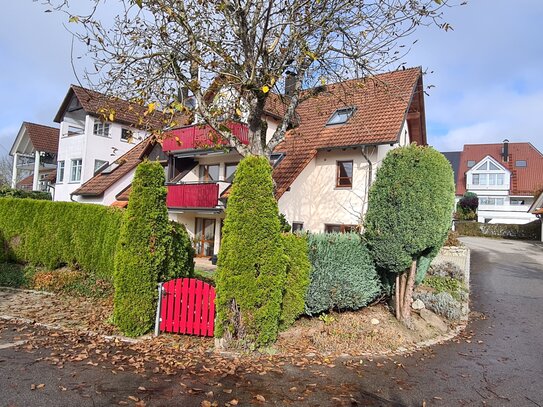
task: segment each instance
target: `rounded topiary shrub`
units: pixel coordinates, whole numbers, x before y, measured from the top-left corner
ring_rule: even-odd
[[[171,248],[170,225],[166,205],[166,192],[163,166],[157,162],[144,161],[137,167],[133,182],[128,207],[123,217],[115,262],[114,281],[115,292],[114,299],[114,322],[120,328],[122,332],[130,336],[136,336],[144,334],[152,328],[154,321],[157,296],[157,280],[164,275],[167,265],[167,252]]]
[[[328,233],[324,234],[312,234],[308,235],[309,257],[311,265],[310,283],[305,302],[305,311],[309,316],[332,310],[355,310],[365,306],[371,301],[377,297],[381,290],[379,279],[368,250],[359,235],[355,233],[340,234],[336,233]]]
[[[218,260],[218,269],[216,283],[216,304],[217,314],[215,335],[220,338],[235,339],[256,346],[266,345],[274,341],[278,333],[287,261],[285,256],[280,233],[280,224],[277,202],[274,196],[273,183],[271,175],[272,169],[266,157],[249,156],[242,160],[237,169],[228,202],[222,234],[222,240]]]

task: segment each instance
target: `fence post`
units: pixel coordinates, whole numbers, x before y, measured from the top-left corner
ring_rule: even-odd
[[[157,310],[156,314],[155,325],[154,336],[158,336],[160,332],[160,327],[161,317],[160,319],[161,311],[162,295],[163,289],[162,291],[163,283],[159,283],[158,286],[158,295]]]

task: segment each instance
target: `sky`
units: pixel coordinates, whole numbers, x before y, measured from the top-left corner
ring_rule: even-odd
[[[543,153],[543,0],[471,0],[468,5],[445,9],[445,19],[454,29],[447,32],[434,28],[421,27],[411,39],[418,40],[406,58],[408,66],[421,66],[427,73],[424,78],[428,94],[425,100],[428,142],[441,151],[458,151],[465,144],[502,142],[506,138],[513,142],[531,142]],[[0,156],[7,154],[23,121],[55,126],[53,119],[71,83],[78,83],[71,62],[72,35],[65,29],[67,17],[61,14],[44,12],[44,7],[31,0],[18,0],[4,3],[0,17],[0,102]],[[83,61],[77,61],[76,69],[81,69]]]

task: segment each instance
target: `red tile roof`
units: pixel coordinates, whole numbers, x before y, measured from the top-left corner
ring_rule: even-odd
[[[74,94],[76,96],[85,112],[95,116],[108,118],[110,110],[115,112],[113,121],[123,123],[131,126],[148,130],[160,130],[167,126],[173,126],[184,125],[186,120],[185,116],[179,115],[174,118],[170,115],[161,112],[156,110],[149,114],[147,113],[148,107],[118,98],[110,96],[72,84],[60,108],[55,117],[54,121],[60,123],[68,106]]]
[[[284,142],[277,147],[275,151],[287,153],[275,170],[273,175],[277,185],[276,196],[280,197],[321,148],[396,143],[403,124],[408,112],[418,114],[422,124],[412,123],[418,131],[412,131],[412,140],[426,145],[426,136],[424,130],[424,115],[422,95],[422,73],[418,67],[379,75],[371,78],[353,80],[324,87],[318,96],[312,97],[301,103],[297,110],[299,126],[289,131]],[[118,160],[124,163],[110,174],[98,174],[74,192],[75,195],[100,196],[119,179],[140,163],[151,148],[143,145],[144,141],[135,147]],[[325,125],[334,110],[346,106],[355,106],[356,111],[346,124],[332,126]],[[282,99],[276,95],[272,98],[268,108],[282,115],[284,105]],[[116,195],[117,200],[124,200],[128,198],[130,187]]]
[[[412,140],[420,144],[427,144],[424,128],[424,109],[422,91],[422,74],[420,68],[412,68],[326,86],[317,96],[309,98],[298,106],[299,126],[288,132],[284,141],[274,151],[287,153],[274,172],[274,178],[277,184],[277,198],[281,197],[291,184],[317,153],[318,149],[334,147],[342,147],[396,143],[403,124],[408,112],[417,115],[421,123],[411,135]],[[355,107],[356,111],[345,124],[326,126],[327,122],[336,109],[345,107]]]
[[[58,153],[59,132],[58,128],[51,127],[33,123],[25,122],[23,124],[31,141],[33,146],[36,151],[41,151],[56,154]]]
[[[461,155],[456,193],[458,195],[463,195],[466,191],[466,173],[469,169],[466,162],[473,160],[477,163],[482,160],[487,156],[491,156],[511,172],[511,180],[510,195],[533,195],[535,191],[543,186],[543,155],[530,143],[522,143],[509,143],[509,158],[508,162],[504,162],[502,158],[502,151],[503,143],[489,144],[479,144],[465,145]],[[524,160],[528,163],[526,167],[516,167],[514,162],[518,160]]]
[[[114,162],[121,165],[109,173],[101,173],[95,176],[83,184],[83,185],[73,192],[73,195],[90,196],[101,196],[104,192],[141,163],[147,154],[152,148],[156,142],[154,136],[150,136],[138,144]]]
[[[47,180],[49,183],[54,184],[56,180],[56,169],[42,169],[39,171],[41,175],[46,174],[45,178],[40,180],[40,181]],[[17,183],[17,188],[20,189],[26,189],[30,188],[31,189],[33,185],[33,174],[30,175],[22,179],[18,182]]]

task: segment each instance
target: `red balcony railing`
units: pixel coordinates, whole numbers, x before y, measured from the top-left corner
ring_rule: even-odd
[[[197,184],[183,184],[167,185],[167,198],[166,202],[168,208],[215,208],[218,204],[218,199],[219,185],[216,183],[199,183]]]
[[[223,139],[207,125],[194,125],[173,130],[167,133],[162,146],[164,152],[176,151],[190,149],[203,149],[223,146],[229,144]],[[229,123],[225,125],[231,130],[233,135],[239,139],[243,144],[248,144],[248,129],[247,125],[240,123]]]

